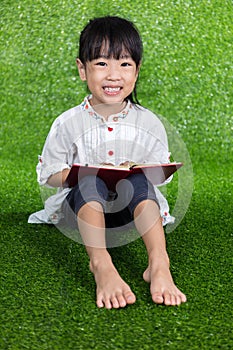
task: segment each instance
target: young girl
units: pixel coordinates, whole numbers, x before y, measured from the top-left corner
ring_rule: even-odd
[[[117,184],[116,193],[109,190],[104,182],[97,176],[87,176],[81,179],[75,187],[66,189],[65,182],[73,163],[90,164],[109,164],[118,165],[133,162],[140,163],[169,162],[169,156],[167,138],[164,127],[155,115],[137,103],[136,85],[142,58],[142,44],[139,34],[132,23],[122,18],[109,16],[91,20],[81,33],[79,54],[77,64],[81,80],[86,82],[91,93],[80,105],[65,112],[55,120],[46,141],[37,168],[39,185],[58,187],[58,192],[45,202],[45,209],[30,216],[29,222],[33,223],[44,222],[57,224],[62,217],[71,225],[73,215],[90,259],[90,269],[94,275],[97,287],[96,294],[97,307],[118,308],[135,303],[136,297],[128,285],[119,275],[112,261],[106,245],[106,228],[121,228],[133,223],[144,241],[148,254],[148,266],[143,275],[144,280],[149,283],[152,299],[156,304],[178,305],[186,301],[186,297],[174,284],[169,267],[169,259],[167,254],[163,226],[172,221],[166,200],[157,188],[152,185],[143,174],[132,175]]]

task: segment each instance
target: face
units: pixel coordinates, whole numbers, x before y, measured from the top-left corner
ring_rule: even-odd
[[[77,62],[79,73],[81,80],[86,81],[89,89],[92,94],[91,104],[94,106],[100,104],[122,104],[126,97],[131,94],[134,89],[140,68],[136,68],[136,64],[129,55],[125,54],[118,59],[108,58],[104,55],[102,55],[97,59],[87,62],[85,66],[82,63],[78,58]]]

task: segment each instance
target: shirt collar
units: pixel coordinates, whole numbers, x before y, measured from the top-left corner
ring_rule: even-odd
[[[91,99],[92,95],[89,95],[85,97],[83,102],[82,102],[81,106],[83,110],[87,111],[90,116],[95,118],[96,119],[103,119],[103,117],[96,112],[91,105],[89,101]],[[128,115],[129,111],[132,107],[132,104],[130,100],[127,100],[127,103],[124,109],[119,113],[112,115],[113,118],[113,116],[119,118],[124,118]],[[111,117],[110,115],[109,117]]]

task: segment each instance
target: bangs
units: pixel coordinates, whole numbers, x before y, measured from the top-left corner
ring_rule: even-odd
[[[94,40],[93,44],[90,48],[89,54],[88,57],[88,61],[102,57],[111,58],[117,59],[117,60],[123,57],[132,57],[132,53],[130,52],[130,48],[127,48],[125,44],[117,38],[117,40],[111,40],[110,42],[109,38],[98,38],[98,40]]]
[[[134,60],[137,67],[142,59],[142,43],[139,35],[137,31],[134,27],[131,22],[115,17],[107,17],[103,19],[96,19],[90,22],[81,34],[80,41],[80,45],[79,58],[84,64],[89,61],[102,57],[118,59],[122,57],[129,56]]]

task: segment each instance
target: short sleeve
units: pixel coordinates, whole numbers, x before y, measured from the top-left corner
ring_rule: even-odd
[[[39,184],[42,185],[46,184],[50,176],[61,171],[65,169],[69,169],[71,167],[68,163],[68,154],[71,147],[71,142],[68,131],[64,128],[62,126],[58,118],[53,124],[49,133],[46,140],[42,153],[39,157],[39,161],[36,168],[37,174],[37,179]]]

